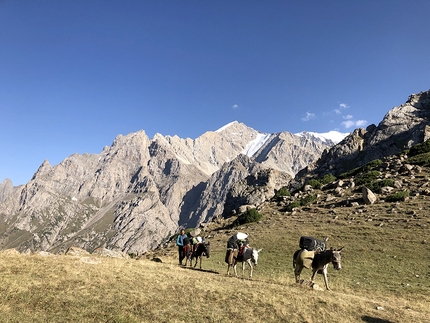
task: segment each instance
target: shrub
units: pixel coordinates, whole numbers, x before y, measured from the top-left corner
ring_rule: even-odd
[[[292,202],[284,208],[284,211],[291,212],[293,209],[301,206],[301,204],[299,200]]]
[[[419,155],[425,153],[430,153],[430,140],[428,140],[426,141],[418,144],[410,148],[409,152],[409,156],[411,157]]]
[[[309,180],[306,184],[312,186],[313,189],[320,189],[322,185],[321,182],[315,179],[313,179]]]
[[[366,173],[357,178],[356,183],[356,185],[360,186],[361,185],[367,185],[373,181],[374,181],[380,176],[380,172],[378,171],[370,171]]]
[[[367,186],[371,191],[376,192],[380,192],[381,188],[389,186],[392,187],[394,186],[394,180],[392,179],[384,179],[382,180],[374,181],[367,185]]]
[[[303,206],[314,202],[317,198],[316,195],[309,195],[304,198],[300,200],[300,204]]]
[[[407,191],[399,191],[389,196],[384,200],[387,202],[392,202],[405,201],[408,196],[409,198],[409,192]]]
[[[371,161],[365,165],[357,168],[355,168],[340,175],[339,174],[339,178],[344,178],[358,175],[359,174],[365,172],[367,172],[372,169],[382,164],[382,161],[378,159]]]
[[[280,200],[283,196],[290,196],[290,193],[287,187],[282,187],[282,188],[278,190],[275,194],[275,196],[274,196],[276,200]]]
[[[248,223],[255,222],[259,222],[257,221],[261,220],[262,216],[255,208],[251,209],[250,209],[238,216],[238,218],[233,222],[233,226],[237,226],[242,225]]]
[[[374,159],[376,160],[373,160],[368,163],[362,167],[363,169],[363,171],[368,171],[372,169],[381,165],[382,164],[382,160],[378,159]]]
[[[309,204],[314,202],[317,198],[317,196],[315,195],[309,195],[302,199],[298,200],[292,202],[284,208],[284,211],[286,211],[290,212],[295,208]]]
[[[410,157],[406,160],[409,164],[426,166],[430,166],[430,152],[426,153],[424,153]]]
[[[321,180],[321,184],[325,185],[326,184],[333,182],[337,179],[336,178],[334,175],[330,174],[326,174],[326,176],[325,174]]]

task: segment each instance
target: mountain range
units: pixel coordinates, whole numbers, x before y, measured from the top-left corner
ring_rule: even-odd
[[[54,167],[48,161],[44,161],[27,184],[16,187],[7,179],[0,184],[0,248],[15,248],[25,253],[40,250],[61,253],[73,245],[91,251],[101,247],[139,254],[155,248],[171,237],[181,227],[198,227],[208,222],[238,214],[243,207],[257,207],[269,199],[282,187],[300,187],[309,179],[330,173],[335,175],[364,164],[372,160],[397,153],[429,138],[428,126],[430,121],[430,91],[411,95],[405,103],[389,111],[378,126],[372,124],[365,129],[357,129],[347,136],[334,132],[319,134],[308,132],[297,134],[286,132],[270,134],[262,133],[236,121],[213,132],[206,132],[195,140],[157,134],[151,140],[143,130],[123,136],[119,134],[110,146],[106,146],[100,154],[73,154]]]

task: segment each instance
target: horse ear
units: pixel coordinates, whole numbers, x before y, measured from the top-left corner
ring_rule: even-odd
[[[329,238],[327,237],[325,237],[324,240],[324,242],[327,242]]]
[[[341,247],[338,251],[340,252],[344,247],[345,246]]]
[[[262,249],[262,248],[258,250],[257,251],[258,254]]]

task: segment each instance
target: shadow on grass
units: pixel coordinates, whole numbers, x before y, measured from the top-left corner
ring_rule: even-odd
[[[363,316],[362,319],[364,322],[373,323],[394,323],[391,321],[374,317],[367,316]]]
[[[186,269],[198,271],[210,273],[216,274],[220,274],[218,273],[220,272],[212,270],[208,270],[197,268],[191,267],[181,266],[181,268]]]

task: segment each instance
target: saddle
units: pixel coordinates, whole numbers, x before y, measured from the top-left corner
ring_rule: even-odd
[[[299,258],[305,268],[311,269],[312,267],[312,262],[315,255],[315,251],[310,251],[303,249],[299,254]]]
[[[230,265],[233,265],[234,263],[234,259],[237,259],[238,254],[238,250],[237,249],[233,249],[229,248],[226,253],[225,260],[226,263]]]

